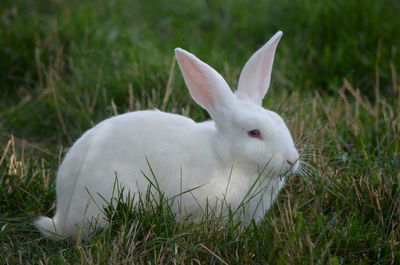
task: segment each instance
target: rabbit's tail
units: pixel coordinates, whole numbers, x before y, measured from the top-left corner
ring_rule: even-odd
[[[55,241],[60,240],[64,238],[60,233],[59,225],[54,218],[44,217],[46,216],[42,216],[40,217],[33,222],[36,227],[44,237],[48,238]]]

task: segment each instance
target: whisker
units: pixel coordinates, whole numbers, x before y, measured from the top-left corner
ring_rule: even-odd
[[[307,162],[303,160],[300,160],[299,168],[296,173],[297,174],[303,176],[316,176],[318,175],[318,171],[316,167],[313,166]]]

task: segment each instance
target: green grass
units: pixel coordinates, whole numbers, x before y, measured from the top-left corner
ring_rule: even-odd
[[[38,1],[4,0],[0,7],[0,264],[143,264],[147,263],[212,264],[400,264],[400,77],[399,73],[400,63],[400,2],[395,0],[313,1],[298,0],[222,1],[154,1],[76,1]],[[220,72],[234,88],[242,66],[248,57],[277,30],[285,31],[277,52],[271,89],[264,105],[282,115],[287,121],[304,159],[311,165],[304,170],[304,174],[291,176],[277,202],[261,224],[244,228],[231,223],[222,225],[215,221],[198,225],[188,222],[176,223],[166,209],[157,207],[148,211],[131,211],[126,203],[122,205],[121,219],[86,242],[51,242],[41,237],[30,223],[39,215],[52,215],[54,210],[56,170],[66,149],[86,130],[98,122],[115,114],[138,109],[158,108],[168,111],[188,115],[196,120],[208,119],[208,115],[190,99],[178,69],[173,66],[173,48],[179,46],[193,52]]]

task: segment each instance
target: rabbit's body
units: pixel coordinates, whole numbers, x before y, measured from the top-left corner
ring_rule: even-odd
[[[167,198],[183,193],[183,199],[177,199],[180,203],[173,203],[172,208],[177,217],[184,215],[194,219],[201,218],[206,206],[225,210],[229,207],[234,210],[240,206],[245,209],[238,212],[238,218],[247,223],[254,219],[259,222],[274,200],[283,185],[283,175],[290,171],[296,171],[298,164],[298,155],[288,130],[282,119],[275,113],[265,109],[260,106],[269,84],[269,77],[276,45],[280,37],[279,32],[262,49],[267,70],[265,79],[249,78],[244,73],[259,63],[257,52],[249,61],[250,66],[243,70],[236,95],[232,93],[222,78],[211,68],[187,52],[177,49],[177,58],[192,97],[211,114],[213,121],[197,123],[187,117],[155,110],[132,112],[107,119],[88,131],[71,147],[59,169],[57,179],[57,209],[54,218],[41,217],[34,223],[45,236],[55,239],[62,237],[75,237],[80,226],[85,234],[89,229],[90,222],[96,220],[99,227],[107,224],[102,212],[102,207],[115,195],[115,181],[131,194],[144,195],[149,185],[148,178],[153,180],[152,170],[161,191]],[[259,92],[247,86],[241,89],[241,82],[259,82],[264,84]]]

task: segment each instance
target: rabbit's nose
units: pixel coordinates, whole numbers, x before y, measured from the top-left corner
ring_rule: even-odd
[[[290,155],[287,155],[286,158],[286,162],[290,167],[291,171],[294,172],[297,170],[299,162],[299,155],[297,154],[292,155],[294,154]]]
[[[298,159],[294,161],[290,160],[286,160],[287,164],[290,166],[289,171],[290,172],[293,174],[297,172],[299,165],[299,161]]]
[[[286,161],[290,166],[294,166],[299,160],[299,156],[297,152],[289,154],[286,154]]]
[[[287,163],[291,166],[292,166],[297,162],[293,162],[289,160],[286,160]]]

